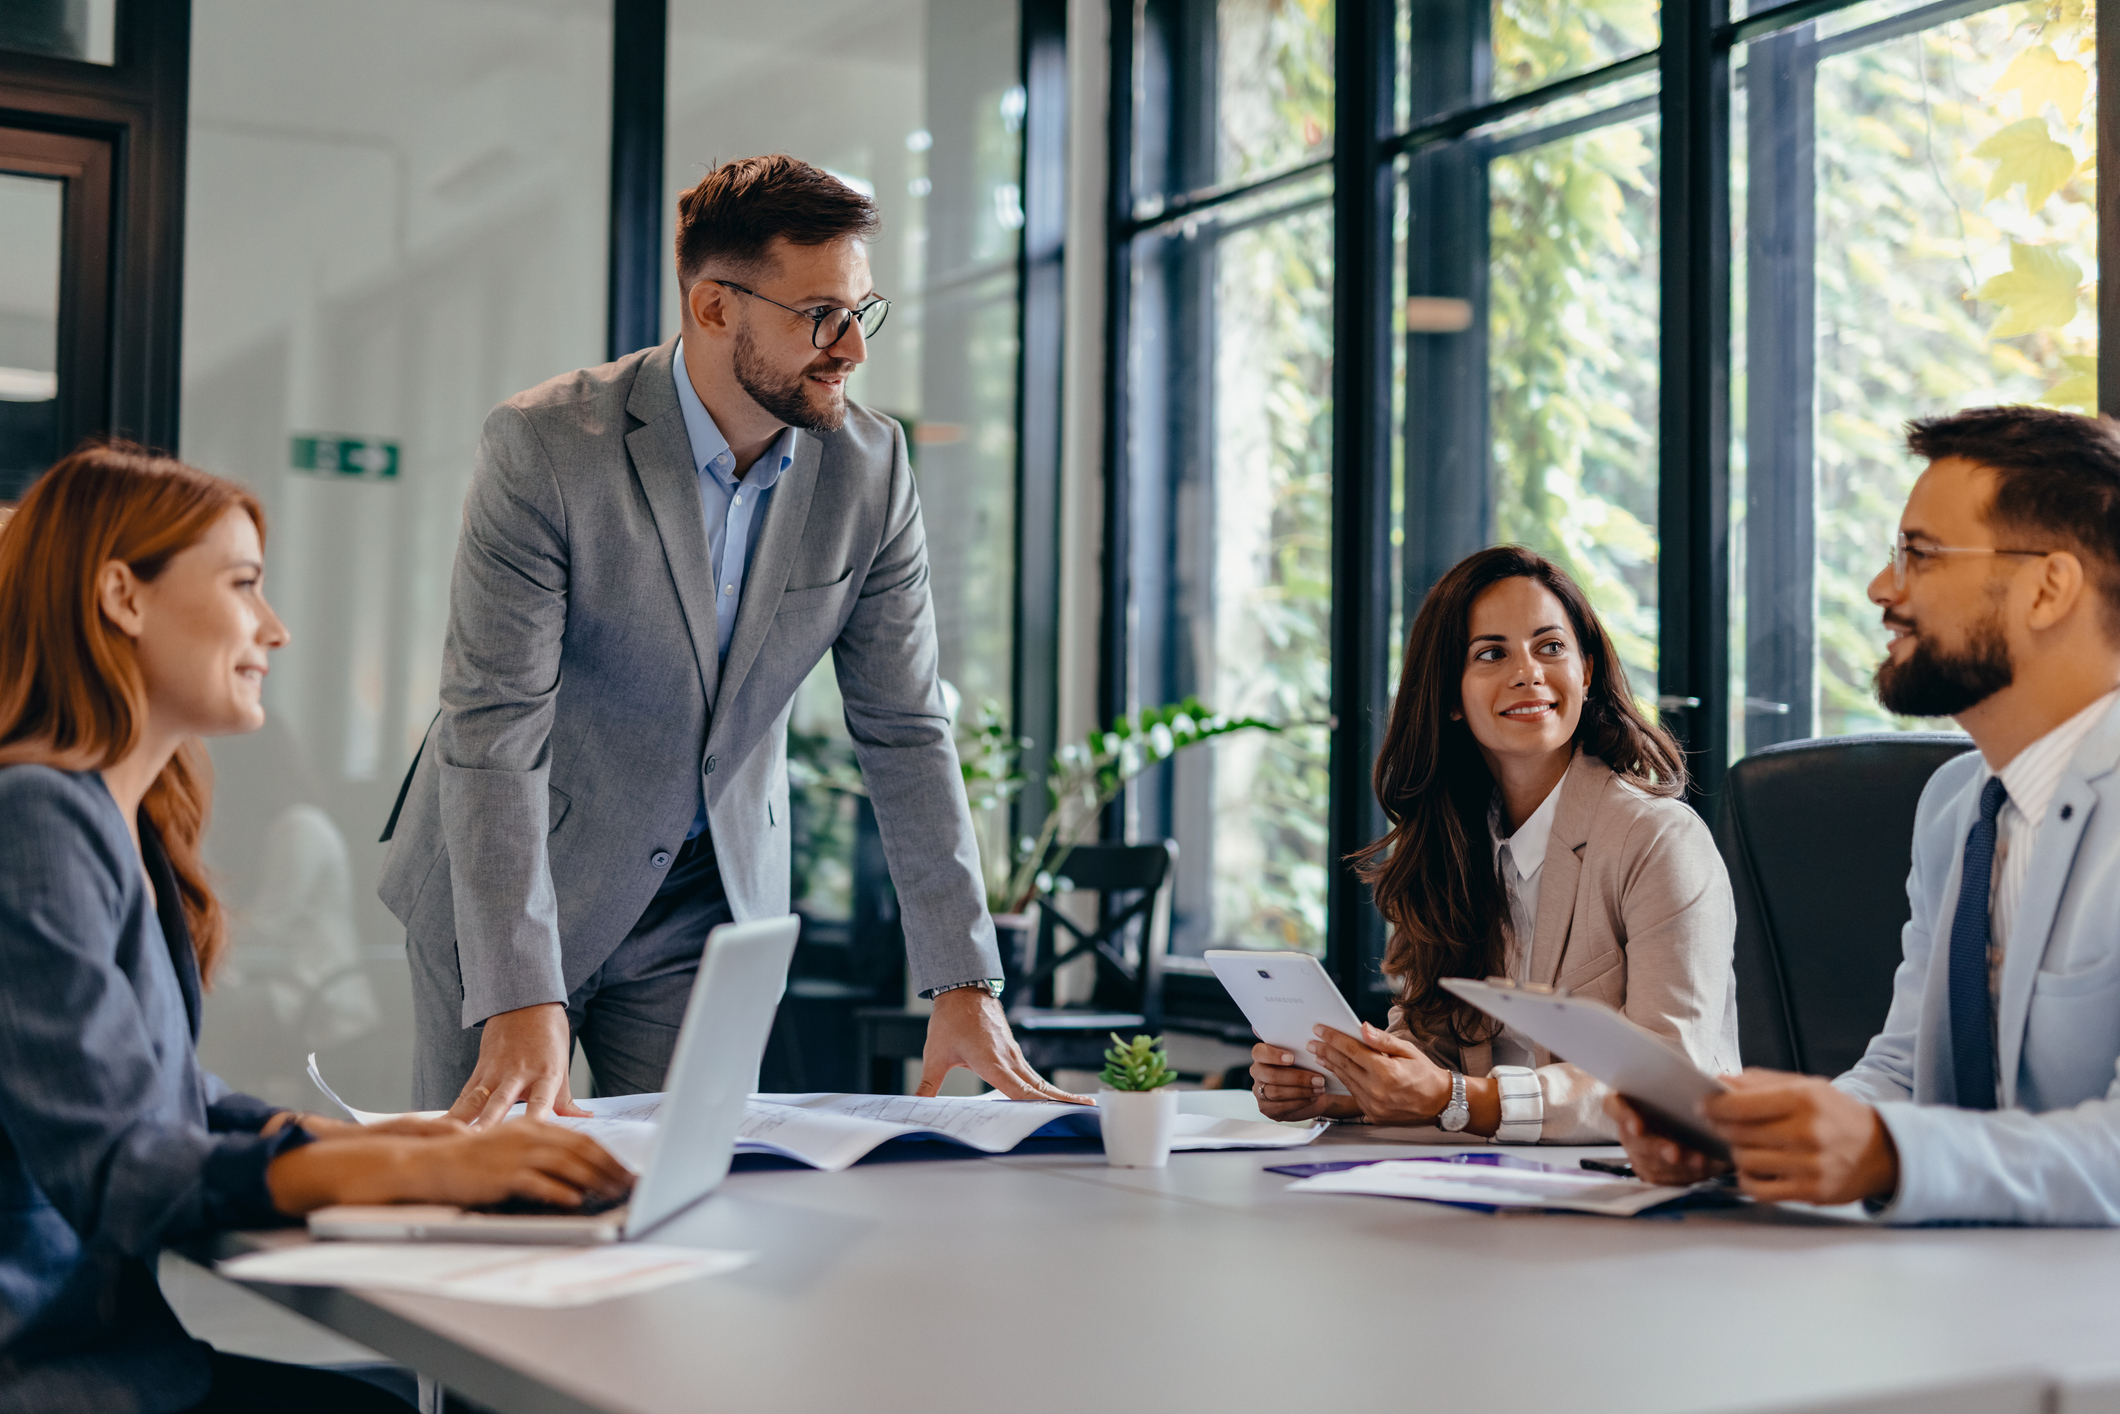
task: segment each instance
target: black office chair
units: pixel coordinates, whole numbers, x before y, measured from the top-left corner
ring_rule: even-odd
[[[1018,963],[1022,973],[1009,976],[1003,1002],[1018,1040],[1031,1067],[1048,1076],[1060,1068],[1099,1070],[1112,1034],[1160,1030],[1163,954],[1154,927],[1155,906],[1176,865],[1177,843],[1168,840],[1150,845],[1078,845],[1054,872],[1098,896],[1096,925],[1084,928],[1052,906],[1041,909],[1033,956]],[[1093,960],[1096,980],[1087,1002],[1054,1006],[1054,975],[1059,969],[1084,957]]]
[[[1888,733],[1794,741],[1769,747],[1738,762],[1729,773],[1715,835],[1732,881],[1737,911],[1736,970],[1742,1054],[1745,1063],[1832,1077],[1851,1067],[1883,1024],[1902,951],[1901,930],[1910,915],[1905,891],[1915,811],[1922,790],[1940,764],[1971,749],[1970,740],[1958,735]]]
[[[1080,927],[1049,904],[1039,909],[1039,926],[1027,949],[1003,945],[1004,1005],[1017,1039],[1032,1067],[1048,1077],[1059,1068],[1098,1070],[1112,1033],[1129,1034],[1161,1025],[1162,940],[1155,936],[1155,908],[1173,869],[1177,844],[1167,841],[1149,845],[1078,845],[1054,871],[1078,889],[1098,893],[1096,926]],[[927,1016],[902,1009],[877,1007],[856,1011],[861,1071],[873,1093],[900,1093],[904,1061],[920,1059],[925,1045]],[[1097,980],[1087,1002],[1054,1006],[1054,976],[1060,967],[1085,958],[1094,960]]]

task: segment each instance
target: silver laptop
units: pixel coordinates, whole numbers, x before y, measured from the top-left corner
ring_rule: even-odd
[[[597,1214],[485,1212],[421,1205],[333,1207],[310,1214],[312,1236],[340,1239],[588,1245],[638,1239],[713,1191],[726,1175],[748,1096],[752,1093],[798,937],[800,918],[790,916],[718,926],[708,936],[670,1069],[654,1142],[627,1204]]]

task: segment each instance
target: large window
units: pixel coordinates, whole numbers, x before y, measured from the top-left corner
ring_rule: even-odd
[[[1334,238],[1330,160],[1333,122],[1333,7],[1324,0],[1184,0],[1139,5],[1130,15],[1138,116],[1128,241],[1122,254],[1130,408],[1125,456],[1129,523],[1125,565],[1132,587],[1123,706],[1152,706],[1196,695],[1218,711],[1287,723],[1285,732],[1232,737],[1182,756],[1133,794],[1130,828],[1183,841],[1173,899],[1172,948],[1181,958],[1222,946],[1325,950],[1331,599]]]
[[[1458,137],[1417,147],[1409,154],[1411,244],[1409,383],[1405,391],[1405,432],[1423,510],[1419,560],[1408,583],[1416,596],[1463,554],[1495,541],[1526,544],[1569,568],[1601,608],[1638,692],[1656,691],[1658,624],[1659,122],[1653,73],[1531,108]],[[1521,69],[1541,62],[1565,68],[1571,46],[1535,43],[1519,31],[1513,37]]]
[[[1585,585],[1617,640],[1633,686],[1688,747],[1696,806],[1713,814],[1728,761],[1780,739],[1921,725],[1886,718],[1870,694],[1882,634],[1865,595],[1917,467],[1903,450],[1905,420],[1998,401],[2098,407],[2097,52],[2092,6],[2031,0],[1707,0],[1663,7],[1654,0],[1118,0],[1114,61],[1131,77],[1113,257],[1126,282],[1118,301],[1114,537],[1127,548],[1109,584],[1110,710],[1190,691],[1295,728],[1179,764],[1135,791],[1126,828],[1181,844],[1177,945],[1321,948],[1350,992],[1374,1009],[1381,927],[1343,858],[1380,827],[1367,787],[1405,623],[1437,575],[1481,545],[1523,542],[1560,561]]]
[[[2097,95],[2094,34],[2086,8],[2014,3],[1934,7],[1864,5],[1740,46],[1734,57],[1733,178],[1740,329],[1732,351],[1744,376],[1732,459],[1737,591],[1733,596],[1733,662],[1742,675],[1737,753],[1782,739],[1936,723],[1893,722],[1871,695],[1878,615],[1865,597],[1917,468],[1902,451],[1905,420],[1983,404],[2036,401],[2095,411],[2098,253],[2093,136]]]
[[[908,431],[928,540],[943,675],[972,712],[989,700],[1010,711],[1014,673],[1018,254],[1024,218],[1022,139],[1026,116],[1016,7],[977,0],[884,0],[854,8],[813,4],[755,7],[738,17],[729,0],[677,0],[672,4],[666,170],[670,204],[720,160],[773,152],[793,153],[831,171],[877,200],[883,225],[869,253],[876,289],[894,302],[889,319],[848,388],[852,400],[898,419]],[[797,695],[790,750],[797,795],[796,905],[812,919],[839,923],[853,914],[858,778],[829,657]],[[665,275],[663,337],[678,333],[677,290]]]

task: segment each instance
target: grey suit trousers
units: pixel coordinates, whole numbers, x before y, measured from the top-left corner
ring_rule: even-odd
[[[589,1061],[597,1097],[662,1091],[708,932],[733,918],[708,833],[685,842],[647,909],[611,954],[566,1000],[570,1031]],[[477,1064],[482,1027],[462,1028],[439,978],[422,977],[413,988],[418,1036],[414,1079],[414,1108],[439,1109],[452,1105]],[[422,954],[412,953],[415,968]]]

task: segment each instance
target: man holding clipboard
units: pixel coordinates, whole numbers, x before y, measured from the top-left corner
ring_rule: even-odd
[[[1979,749],[1938,769],[1917,809],[1902,964],[1885,1024],[1855,1068],[1833,1080],[1750,1069],[1701,1106],[1711,1128],[1728,1146],[1744,1191],[1757,1198],[1831,1204],[1862,1201],[1887,1222],[1971,1221],[2092,1225],[2120,1224],[2120,704],[2120,430],[2112,421],[2030,406],[1978,409],[1910,425],[1909,449],[1930,461],[1908,498],[1890,561],[1868,588],[1892,637],[1876,683],[1880,703],[1897,714],[1953,717]],[[1650,1130],[1629,1105],[1608,1100],[1638,1174],[1654,1183],[1687,1183],[1725,1166]]]

